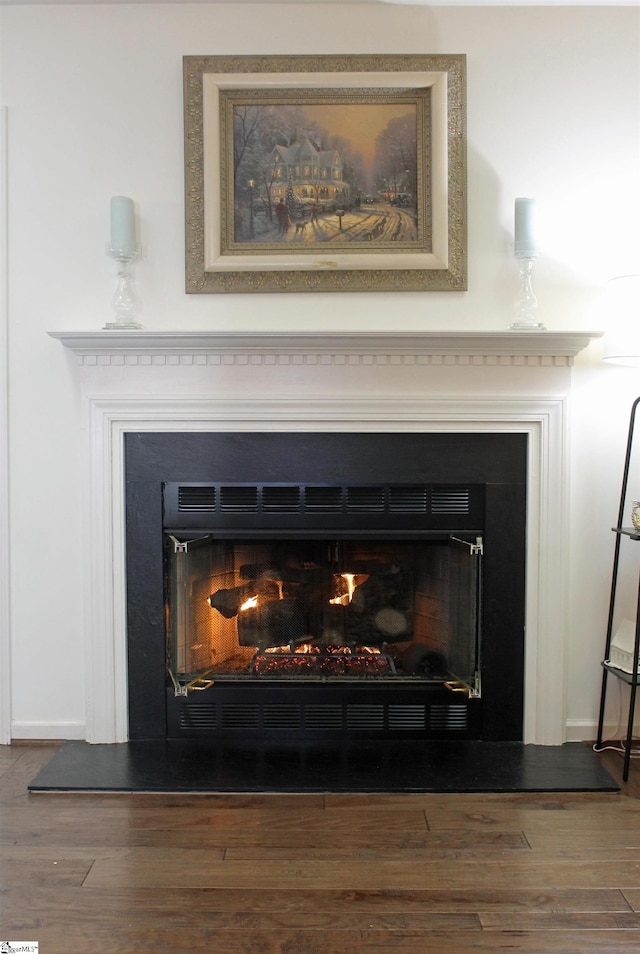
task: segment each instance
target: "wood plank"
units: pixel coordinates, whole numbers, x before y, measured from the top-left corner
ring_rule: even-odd
[[[356,814],[343,816],[326,812],[320,808],[282,809],[247,808],[243,811],[182,806],[157,807],[139,803],[135,797],[120,803],[112,803],[101,801],[89,802],[84,800],[87,796],[80,796],[75,803],[65,798],[60,802],[47,804],[48,800],[38,796],[29,802],[28,808],[32,815],[61,823],[79,817],[102,819],[107,824],[124,819],[130,827],[173,828],[216,827],[228,830],[276,830],[285,832],[295,825],[300,829],[324,831],[339,830],[346,833],[367,832],[380,834],[386,830],[403,831],[408,827],[423,831],[427,831],[427,822],[423,811],[393,812],[381,819],[380,813],[363,810]],[[7,819],[15,821],[7,805]]]
[[[623,895],[633,911],[640,912],[640,889],[634,889],[631,888],[622,890]]]
[[[302,927],[309,932],[341,932],[374,930],[422,933],[482,930],[477,914],[432,912],[416,913],[398,913],[344,912],[338,915],[327,905],[321,904],[316,908],[293,912],[286,911],[282,906],[259,912],[201,911],[197,917],[182,910],[155,911],[151,913],[141,908],[136,917],[136,928],[145,933],[153,933],[160,917],[164,928],[170,927],[179,932],[195,924],[217,933],[226,931],[243,930],[253,933],[282,932],[294,931]],[[11,910],[3,921],[3,929],[15,932],[33,931],[37,926],[33,922],[33,915],[25,905],[21,910]],[[99,910],[90,916],[85,909],[74,916],[73,922],[76,927],[84,922],[89,930],[112,922]],[[69,922],[68,913],[52,904],[47,912],[47,924],[50,928],[57,926],[62,932]],[[629,917],[638,917],[630,913]]]
[[[43,863],[58,864],[64,862],[82,862],[89,868],[98,863],[108,864],[116,860],[126,866],[130,865],[154,868],[156,866],[175,866],[178,858],[183,857],[179,867],[185,867],[191,864],[195,866],[206,863],[215,864],[223,862],[224,850],[191,850],[185,858],[185,853],[178,849],[169,849],[162,846],[126,848],[101,848],[68,846],[62,847],[41,845],[36,847],[16,845],[0,847],[0,871],[5,864],[16,863],[31,864],[36,860]]]
[[[612,832],[640,830],[640,814],[631,799],[626,799],[619,805],[601,807],[586,807],[576,810],[548,811],[523,810],[505,811],[487,806],[482,810],[475,812],[462,811],[453,803],[438,811],[430,810],[427,814],[428,827],[431,831],[452,829],[458,831],[499,829],[524,830],[528,832],[567,832],[586,829],[605,830]]]
[[[414,793],[407,792],[374,794],[366,793],[325,793],[326,811],[336,810],[340,812],[363,809],[387,811],[393,807],[419,809],[426,812],[453,804],[470,812],[481,811],[488,806],[498,807],[505,811],[525,808],[545,810],[562,810],[602,804],[615,804],[621,801],[620,793],[613,792],[579,792],[563,793],[535,792],[435,793]]]
[[[49,885],[42,887],[33,883],[27,895],[21,886],[8,885],[1,894],[8,910],[21,918],[33,918],[35,911],[44,922],[62,912],[74,911],[74,919],[112,919],[126,910],[131,917],[169,918],[177,923],[191,918],[201,921],[207,917],[222,914],[258,915],[267,919],[274,911],[283,912],[303,922],[309,911],[329,911],[332,917],[360,917],[371,919],[401,913],[412,916],[427,914],[516,914],[536,914],[629,913],[631,909],[622,892],[612,889],[586,889],[564,888],[546,890],[520,889],[455,888],[450,889],[347,891],[305,889],[293,891],[195,888],[118,887],[107,891],[63,885],[52,891]]]
[[[68,886],[79,886],[83,884],[91,867],[91,863],[86,863],[79,859],[64,859],[57,861],[40,859],[35,855],[26,864],[23,860],[12,858],[4,858],[0,860],[0,885],[22,885],[28,887],[32,885],[49,885],[53,887]],[[2,905],[0,912],[3,916],[0,920],[2,927],[6,930],[6,924]]]
[[[530,854],[531,850],[523,833],[474,832],[460,844],[454,843],[449,835],[438,833],[427,833],[417,838],[407,839],[403,845],[396,848],[381,846],[373,841],[365,846],[322,844],[313,848],[313,860],[337,858],[345,860],[374,860],[384,862],[398,860],[409,861],[422,860],[431,863],[437,860],[498,860],[513,852]],[[230,861],[252,860],[293,861],[309,858],[309,847],[305,844],[301,845],[299,839],[294,839],[287,848],[281,844],[275,846],[255,845],[239,847],[228,847],[225,853],[225,860]]]
[[[496,954],[503,951],[509,954],[604,954],[637,954],[640,936],[636,931],[582,931],[566,932],[560,936],[555,932],[504,932],[489,931],[419,932],[359,931],[355,930],[331,932],[307,930],[303,928],[275,933],[236,929],[218,933],[193,925],[180,931],[179,942],[181,951],[215,954],[247,954],[254,951],[263,954],[280,954],[284,951],[300,954],[343,954],[347,951],[359,954],[443,954],[474,954]],[[139,954],[156,954],[160,950],[175,950],[176,938],[169,929],[157,924],[151,934],[135,924],[118,923],[108,928],[96,927],[88,938],[85,931],[68,924],[62,941],[56,929],[39,928],[40,948],[56,954],[87,954],[88,945],[97,950],[131,950]]]
[[[606,828],[591,829],[586,827],[582,829],[565,831],[544,831],[527,829],[527,839],[532,849],[542,851],[563,851],[567,848],[588,853],[595,851],[610,850],[616,853],[640,848],[640,831],[636,830],[626,831],[619,830],[614,832]]]
[[[11,763],[11,771],[5,771],[0,776],[0,806],[28,800],[28,785],[41,769],[55,754],[57,747],[52,745],[43,746],[8,746],[18,757]]]
[[[330,847],[341,848],[347,843],[353,846],[395,849],[426,846],[431,838],[422,812],[413,817],[394,817],[382,824],[379,814],[372,818],[363,817],[356,823],[335,823],[322,812],[297,815],[293,813],[247,811],[246,815],[237,812],[199,813],[192,815],[180,809],[137,812],[115,812],[100,807],[94,813],[80,806],[78,811],[65,810],[34,811],[29,808],[6,809],[3,813],[4,842],[34,844],[40,837],[61,844],[70,839],[77,845],[114,846],[166,844],[186,848],[243,846],[257,844],[265,846]],[[483,838],[501,838],[501,833],[482,833]]]
[[[377,839],[366,833],[360,833],[349,840],[350,848],[346,849],[344,835],[338,832],[318,833],[297,831],[294,826],[287,833],[269,832],[259,838],[255,832],[232,831],[228,832],[202,827],[175,831],[165,828],[127,828],[126,822],[95,828],[88,819],[54,829],[45,827],[39,820],[31,829],[22,825],[0,830],[0,844],[32,846],[42,844],[66,846],[72,838],[76,845],[90,848],[151,847],[159,845],[186,850],[204,848],[211,850],[240,849],[259,843],[265,851],[285,850],[288,845],[293,852],[300,850],[308,856],[310,851],[331,851],[342,854],[347,850],[363,853],[373,851],[383,859],[390,852],[426,849],[431,845],[429,833],[391,832]],[[506,842],[501,850],[498,846],[503,833],[491,833],[496,852],[507,850]],[[465,849],[465,855],[473,855],[473,841]],[[478,852],[490,850],[479,845]],[[521,850],[530,850],[524,844]],[[522,840],[522,836],[516,835],[517,840]]]
[[[479,918],[484,929],[506,931],[564,931],[587,930],[611,930],[640,932],[640,913],[627,912],[569,913],[503,913],[492,913],[480,913]]]
[[[413,954],[417,951],[415,945],[418,940],[420,954],[458,954],[472,952],[491,954],[502,951],[520,954],[543,954],[548,951],[557,954],[618,954],[637,953],[640,936],[637,932],[597,931],[583,931],[565,932],[560,939],[556,933],[530,932],[508,932],[484,931],[478,934],[472,933],[413,938]],[[363,934],[357,954],[409,954],[411,938],[394,935],[380,935],[369,932]],[[236,954],[231,949],[227,954]]]
[[[459,886],[469,888],[478,883],[503,889],[513,883],[521,887],[560,887],[569,883],[577,887],[640,887],[640,866],[622,861],[598,863],[557,861],[539,864],[509,860],[499,863],[466,861],[456,864],[441,862],[390,861],[382,866],[365,861],[353,861],[347,865],[342,860],[322,861],[293,861],[287,865],[278,867],[264,861],[217,861],[208,857],[209,852],[191,851],[187,860],[182,852],[167,848],[165,854],[168,863],[162,865],[145,863],[147,849],[125,849],[117,855],[97,859],[85,882],[88,887],[109,889],[119,883],[135,887],[143,884],[161,887],[182,886],[205,887],[244,887],[248,888],[275,887],[288,890],[299,888],[370,890],[383,888],[401,890],[416,888]]]
[[[626,783],[622,780],[623,764],[623,757],[618,753],[605,750],[598,755],[599,760],[615,780],[621,787],[622,792],[626,795],[636,799],[640,798],[640,765],[637,760],[631,759],[629,777]]]

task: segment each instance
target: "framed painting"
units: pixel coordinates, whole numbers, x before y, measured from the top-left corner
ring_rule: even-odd
[[[187,293],[346,291],[462,291],[466,289],[466,63],[464,55],[373,55],[327,56],[188,56],[184,58],[186,289]]]

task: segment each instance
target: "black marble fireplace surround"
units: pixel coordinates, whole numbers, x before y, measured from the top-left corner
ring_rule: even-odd
[[[372,433],[276,432],[154,433],[127,433],[125,443],[129,720],[130,740],[160,741],[175,738],[171,711],[173,694],[166,671],[163,547],[163,483],[168,482],[247,482],[336,484],[345,482],[409,484],[416,483],[484,485],[482,640],[482,698],[473,702],[470,739],[493,742],[521,742],[523,737],[526,496],[527,436],[515,433]],[[255,688],[220,683],[196,696],[214,693],[217,699],[253,692]],[[272,684],[266,689],[273,700],[284,689]],[[359,687],[330,688],[332,692],[357,692]]]

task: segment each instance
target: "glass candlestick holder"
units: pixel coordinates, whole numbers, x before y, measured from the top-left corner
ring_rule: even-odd
[[[115,249],[108,244],[106,253],[117,262],[117,286],[112,301],[116,319],[105,324],[104,330],[116,330],[139,329],[143,327],[137,319],[140,309],[140,302],[135,292],[132,270],[133,263],[139,256],[139,249],[129,250]]]
[[[520,287],[519,296],[516,303],[516,319],[510,326],[510,330],[545,330],[545,326],[537,320],[537,311],[538,303],[532,287],[533,266],[535,261],[535,257],[517,258],[519,270]]]

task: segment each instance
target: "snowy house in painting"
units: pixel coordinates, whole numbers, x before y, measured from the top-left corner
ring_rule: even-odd
[[[343,169],[341,157],[337,150],[319,150],[308,137],[287,147],[279,146],[274,147],[271,157],[273,190],[272,194],[276,199],[285,198],[290,187],[298,200],[333,201],[342,201],[349,196],[350,188],[343,178]]]

